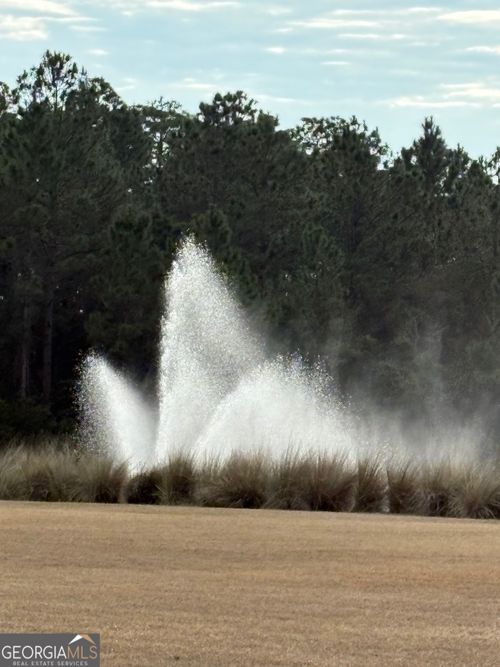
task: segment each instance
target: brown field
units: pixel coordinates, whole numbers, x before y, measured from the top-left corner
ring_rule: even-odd
[[[0,632],[101,632],[103,667],[140,667],[172,665],[206,667],[405,665],[500,666],[500,524],[495,522],[390,516],[216,509],[0,502]]]

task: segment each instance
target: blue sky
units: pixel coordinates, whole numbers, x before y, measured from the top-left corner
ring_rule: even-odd
[[[444,2],[349,0],[334,1],[318,0],[280,2],[221,0],[0,0],[0,79],[12,84],[17,74],[37,62],[46,48],[70,53],[92,73],[106,78],[129,103],[144,102],[160,97],[177,100],[190,112],[218,91],[243,89],[258,100],[261,107],[278,115],[283,126],[294,126],[303,115],[356,115],[378,129],[395,151],[418,135],[420,121],[430,113],[437,118],[450,145],[461,143],[473,156],[492,153],[500,142],[500,4],[491,0]]]

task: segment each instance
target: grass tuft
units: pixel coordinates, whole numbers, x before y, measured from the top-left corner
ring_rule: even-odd
[[[383,512],[387,510],[387,476],[383,466],[379,457],[375,456],[372,459],[366,458],[358,460],[357,471],[356,496],[355,500],[354,511],[359,512]]]
[[[191,504],[193,501],[197,478],[197,475],[192,457],[184,455],[176,455],[171,457],[166,465],[142,470],[135,474],[129,479],[125,489],[125,497],[127,502],[135,504]]]
[[[132,504],[161,504],[162,500],[162,477],[161,470],[157,468],[151,468],[153,469],[143,470],[131,476],[126,485],[125,490],[125,501]]]
[[[296,510],[311,510],[311,505],[307,482],[310,477],[311,469],[310,461],[294,452],[288,452],[283,458],[271,464],[269,476],[269,493],[265,504],[265,508]]]
[[[76,462],[76,478],[71,489],[72,500],[79,502],[112,503],[124,502],[124,492],[128,477],[127,465],[123,464],[118,464],[108,457],[85,454]]]
[[[110,457],[80,450],[63,442],[44,442],[40,447],[12,443],[0,451],[0,500],[68,501],[108,503],[124,502],[146,504],[198,504],[217,507],[266,508],[339,512],[387,512],[401,514],[488,519],[500,519],[500,463],[486,460],[480,464],[452,463],[446,460],[423,464],[393,461],[386,469],[378,455],[361,459],[354,466],[344,455],[303,454],[290,450],[280,459],[274,460],[261,453],[246,455],[235,454],[225,461],[215,459],[200,464],[189,454],[178,454],[171,457],[165,465],[143,470],[130,476],[125,465],[114,462]]]
[[[161,481],[160,485],[161,493],[161,502],[165,504],[193,504],[198,479],[198,474],[193,457],[189,454],[177,454],[170,457],[167,464],[160,469],[161,475]]]
[[[337,456],[318,455],[307,460],[306,492],[309,508],[314,511],[351,512],[355,503],[356,479],[356,473],[352,466],[348,464],[346,457],[341,455]]]
[[[27,454],[27,450],[21,446],[11,444],[0,453],[0,499],[5,500],[27,500],[26,480],[23,471],[23,467]]]
[[[462,475],[461,482],[456,488],[453,498],[450,503],[452,515],[466,518],[481,519],[500,519],[500,470],[498,466],[481,469],[475,468],[464,471]]]
[[[464,471],[461,466],[457,466],[445,461],[437,463],[428,464],[423,467],[422,474],[422,488],[425,499],[425,514],[429,516],[444,517],[453,517],[457,516],[457,509],[456,498],[460,491],[460,487],[463,483],[463,475]]]
[[[40,449],[17,447],[7,449],[0,456],[0,498],[7,499],[60,502],[65,501],[88,502],[119,502],[127,476],[126,466],[114,463],[110,458],[87,454],[82,455],[67,447],[60,449],[48,444]]]
[[[269,472],[264,459],[260,454],[249,455],[251,456],[233,455],[224,463],[204,466],[197,500],[204,505],[218,507],[225,507],[254,509],[262,507],[266,503],[269,478]]]
[[[408,462],[404,463],[394,464],[389,467],[387,472],[388,484],[388,494],[389,512],[397,514],[407,514],[420,515],[425,514],[426,508],[426,497],[422,485],[421,472],[418,467]]]

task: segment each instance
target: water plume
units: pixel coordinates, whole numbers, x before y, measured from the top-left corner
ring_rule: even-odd
[[[187,239],[180,248],[165,284],[165,306],[160,329],[157,398],[153,406],[123,373],[115,369],[102,357],[92,354],[83,363],[80,395],[82,439],[89,447],[110,452],[119,460],[127,461],[132,470],[165,463],[171,456],[188,454],[198,461],[227,458],[233,454],[251,454],[258,451],[271,458],[279,458],[290,453],[342,454],[352,461],[372,455],[381,456],[387,461],[395,458],[412,459],[419,452],[420,459],[432,459],[440,452],[456,457],[467,451],[473,460],[478,453],[461,443],[465,432],[445,424],[433,433],[427,428],[411,435],[392,414],[384,418],[375,410],[356,415],[356,410],[346,408],[332,390],[332,379],[318,369],[307,368],[298,357],[268,357],[263,343],[249,325],[225,278],[218,270],[206,249]]]
[[[126,461],[132,470],[153,464],[155,459],[156,416],[154,411],[129,380],[101,357],[91,353],[84,362],[81,373],[81,386],[79,394],[79,402],[81,417],[81,438],[89,450],[110,454],[120,461]]]
[[[160,360],[158,390],[159,396],[159,419],[157,443],[157,455],[161,459],[174,449],[182,450],[195,446],[210,423],[219,405],[264,358],[262,351],[246,323],[238,305],[232,296],[225,280],[217,271],[213,261],[205,250],[188,240],[180,250],[166,283],[165,292],[166,311],[162,319],[160,343]]]
[[[188,451],[198,458],[223,457],[235,452],[249,452],[258,449],[277,456],[290,449],[352,448],[346,423],[346,415],[326,390],[327,378],[318,371],[305,369],[299,359],[267,359],[264,345],[251,329],[226,280],[217,270],[208,252],[188,239],[180,249],[165,283],[165,312],[162,318],[159,347],[158,404],[152,409],[128,379],[101,357],[91,354],[83,365],[80,398],[82,417],[82,437],[90,446],[111,451],[134,468],[160,463],[175,453]]]

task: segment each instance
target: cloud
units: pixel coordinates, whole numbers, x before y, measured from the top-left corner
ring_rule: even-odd
[[[76,14],[72,8],[68,5],[53,1],[54,0],[0,0],[0,10],[5,8],[5,9],[29,12],[34,12],[38,14],[43,14],[67,16],[75,16]],[[33,17],[18,17],[21,18],[31,19]]]
[[[347,61],[337,60],[333,60],[329,61],[323,61],[320,65],[327,66],[332,66],[336,67],[349,66],[351,63]]]
[[[456,98],[465,98],[484,103],[500,103],[500,88],[487,85],[481,82],[471,82],[473,83],[453,84],[443,84],[441,87],[445,92],[444,96],[451,99]]]
[[[388,101],[390,107],[395,108],[416,108],[430,110],[435,109],[452,108],[473,107],[477,108],[479,105],[476,103],[460,100],[446,100],[426,97],[419,95],[412,96],[403,96],[392,99]]]
[[[266,52],[279,55],[283,54],[286,50],[284,47],[280,46],[274,46],[272,47],[268,47],[264,49]]]
[[[242,3],[238,0],[108,0],[106,6],[120,12],[123,16],[131,17],[139,13],[143,13],[149,10],[182,12],[190,14],[239,7]],[[100,8],[102,4],[101,0],[86,0],[86,3],[94,5]]]
[[[229,91],[233,91],[241,88],[241,81],[237,82],[232,81],[226,78],[225,74],[220,73],[212,73],[210,82],[193,77],[186,77],[180,81],[168,84],[168,88],[171,92],[198,91],[203,95],[205,99],[209,99],[218,92]],[[249,98],[256,100],[259,104],[266,103],[281,105],[286,105],[309,106],[312,102],[309,100],[296,98],[261,92],[258,91],[258,82],[253,81],[253,84],[248,85],[244,88]],[[258,78],[259,74],[255,74],[252,78]]]
[[[106,32],[107,28],[102,26],[96,25],[78,24],[70,25],[70,29],[74,31],[81,32]]]
[[[400,8],[377,9],[336,9],[323,14],[288,22],[284,25],[296,31],[305,30],[330,30],[335,32],[337,36],[343,39],[364,40],[369,42],[378,41],[393,41],[414,40],[423,33],[427,34],[430,27],[435,21],[436,17],[443,14],[443,9],[435,6],[415,6]]]
[[[125,77],[122,79],[123,83],[121,85],[116,87],[117,92],[121,93],[124,92],[134,90],[137,88],[138,80],[132,77]]]
[[[68,24],[71,29],[75,29],[77,24],[94,21],[93,19],[79,15],[69,3],[52,0],[0,0],[0,38],[19,41],[30,41],[46,39],[48,35],[48,24]],[[3,14],[1,10],[12,10],[17,13]],[[16,12],[24,12],[23,14]]]
[[[312,29],[339,29],[352,27],[355,28],[374,28],[381,27],[381,23],[377,21],[360,19],[345,19],[339,18],[320,17],[304,20],[291,22],[291,26]]]
[[[22,41],[29,41],[42,40],[48,37],[46,26],[42,18],[21,16],[5,15],[0,15],[0,38],[5,40]]]
[[[426,109],[463,108],[495,108],[500,106],[500,87],[491,86],[481,82],[469,82],[457,84],[441,84],[433,94],[429,96],[422,95],[404,96],[399,97],[388,100],[389,106],[403,108],[412,107]]]
[[[472,25],[483,25],[500,24],[500,10],[469,10],[467,11],[463,11],[447,12],[440,15],[437,18],[442,21],[453,24]]]
[[[96,56],[106,56],[110,53],[106,50],[101,48],[92,48],[87,51],[88,54]]]
[[[472,46],[474,47],[469,47],[465,49],[466,52],[479,53],[484,53],[489,54],[500,55],[500,46]]]
[[[254,98],[258,102],[269,102],[279,104],[286,104],[284,105],[293,104],[304,104],[307,102],[304,100],[300,100],[296,98],[280,96],[271,95],[263,93],[250,94],[250,97]]]
[[[269,7],[266,7],[264,11],[267,14],[273,16],[280,16],[288,14],[294,12],[291,8],[283,6],[273,6]]]
[[[211,83],[201,82],[195,79],[190,77],[186,77],[180,82],[173,85],[173,88],[188,89],[194,90],[211,91],[216,92],[220,89],[220,84],[216,83]]]
[[[390,8],[384,9],[339,9],[328,12],[328,16],[375,16],[383,18],[391,19],[392,17],[422,15],[422,16],[441,12],[442,10],[436,7],[430,7],[418,6],[401,9],[394,9]]]
[[[419,17],[426,20],[442,10],[436,7],[418,6],[401,9],[339,9],[328,12],[323,15],[297,21],[290,22],[289,25],[301,28],[318,29],[335,29],[348,27],[359,28],[393,28],[397,24],[413,22]]]
[[[379,33],[342,33],[337,36],[340,38],[354,40],[379,41],[401,41],[409,38],[410,36],[402,33],[393,33],[389,34]]]
[[[396,13],[410,15],[420,14],[420,15],[440,13],[441,8],[433,6],[415,6],[417,7],[412,7],[401,10],[397,10]]]

